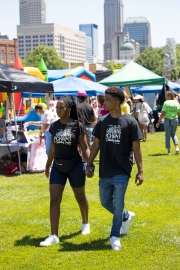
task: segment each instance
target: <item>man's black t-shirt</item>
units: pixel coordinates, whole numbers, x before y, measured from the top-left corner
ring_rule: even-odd
[[[125,114],[118,118],[114,118],[109,114],[100,118],[93,131],[93,135],[100,140],[100,164],[99,173],[100,177],[112,177],[119,174],[123,172],[130,176],[132,168],[133,163],[133,159],[132,144],[134,141],[142,139],[142,134],[137,123],[135,119],[129,115]]]
[[[84,132],[82,123],[77,124],[79,123],[76,121],[71,121],[73,122],[66,124],[62,124],[59,119],[51,124],[49,131],[52,135],[52,141],[54,142],[55,146],[55,157],[58,158],[66,160],[71,159],[76,155],[79,155],[78,161],[82,159],[81,158],[77,149],[78,141],[78,136],[85,133]]]
[[[93,114],[94,116],[94,111],[93,109],[88,103],[84,102],[83,103],[79,103],[78,106],[77,104],[78,110],[82,116],[84,120],[84,123],[86,127],[91,127],[92,123],[92,119],[91,121]]]

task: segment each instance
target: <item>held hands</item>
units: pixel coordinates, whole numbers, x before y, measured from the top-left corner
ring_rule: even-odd
[[[138,187],[139,186],[143,183],[144,177],[142,172],[138,172],[136,175],[135,183]]]
[[[91,166],[86,166],[86,175],[88,178],[92,178],[94,174],[95,165],[94,167],[93,163]]]

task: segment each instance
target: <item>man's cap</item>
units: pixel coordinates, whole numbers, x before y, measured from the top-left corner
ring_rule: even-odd
[[[79,90],[77,96],[80,97],[86,97],[87,95],[85,90]]]

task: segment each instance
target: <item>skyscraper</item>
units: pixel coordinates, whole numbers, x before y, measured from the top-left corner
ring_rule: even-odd
[[[129,35],[131,39],[133,39],[140,44],[140,53],[142,53],[146,48],[151,46],[151,30],[149,21],[144,17],[130,17],[125,21],[124,26],[124,33],[129,32]]]
[[[111,50],[111,40],[115,33],[121,33],[123,32],[124,14],[124,8],[123,1],[121,0],[105,0],[104,5],[104,32],[105,36],[104,51],[104,59],[105,61],[110,60],[112,59]]]
[[[83,32],[85,32],[87,37],[91,37],[92,41],[92,57],[94,56],[98,57],[98,26],[95,24],[80,24],[79,26],[79,30]],[[89,42],[86,43],[89,44]],[[89,47],[88,45],[88,47],[87,50]]]
[[[20,24],[33,24],[46,23],[46,5],[45,0],[19,0],[19,6],[20,20]]]

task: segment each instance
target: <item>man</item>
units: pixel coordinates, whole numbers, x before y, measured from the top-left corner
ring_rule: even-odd
[[[45,143],[46,147],[46,154],[48,155],[50,150],[51,140],[51,133],[49,132],[49,128],[52,121],[53,121],[54,117],[51,111],[45,109],[47,108],[46,104],[40,103],[35,106],[35,110],[37,114],[42,116],[42,120],[40,121],[31,121],[26,124],[27,126],[32,125],[39,126],[41,127],[40,134],[40,142],[43,134],[44,134]]]
[[[78,100],[78,106],[77,104],[80,119],[81,119],[81,115],[84,120],[84,124],[86,128],[88,140],[90,144],[92,140],[92,132],[93,130],[92,123],[96,121],[96,119],[94,111],[92,107],[86,102],[86,98],[87,96],[86,91],[82,90],[81,90],[79,91],[78,92],[77,98]]]
[[[124,94],[122,90],[117,87],[110,87],[105,92],[105,100],[104,105],[105,109],[110,111],[111,113],[100,118],[93,131],[93,135],[95,136],[94,142],[91,149],[91,153],[87,163],[86,172],[88,177],[93,177],[93,161],[100,149],[100,163],[99,174],[100,178],[99,185],[100,198],[102,206],[104,207],[113,214],[113,219],[110,237],[110,241],[111,245],[114,250],[120,250],[122,247],[120,243],[120,234],[127,234],[131,221],[134,219],[135,213],[124,210],[124,199],[132,168],[133,160],[133,150],[138,170],[135,181],[137,186],[141,185],[143,181],[142,156],[140,146],[140,140],[142,139],[142,135],[136,120],[129,115],[125,114],[121,111],[120,106],[124,101]]]

